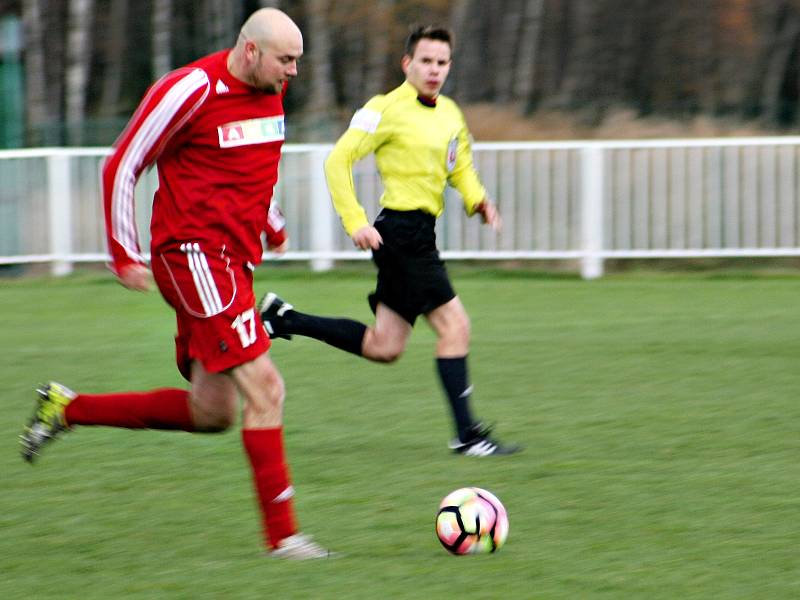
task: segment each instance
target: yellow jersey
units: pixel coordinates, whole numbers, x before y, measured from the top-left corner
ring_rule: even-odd
[[[375,96],[354,114],[348,129],[340,138],[325,163],[325,173],[333,204],[349,236],[369,223],[365,210],[356,197],[352,169],[355,162],[374,152],[385,191],[380,199],[380,206],[399,211],[421,210],[437,217],[444,211],[444,187],[448,182],[461,193],[467,213],[471,216],[486,196],[473,164],[469,132],[462,113],[454,101],[442,95],[437,97],[435,106],[427,106],[417,99],[417,90],[407,81],[387,94]]]

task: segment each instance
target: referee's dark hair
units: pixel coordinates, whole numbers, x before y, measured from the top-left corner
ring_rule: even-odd
[[[409,35],[406,40],[404,54],[413,57],[418,42],[422,39],[428,39],[441,41],[447,43],[453,49],[454,36],[451,30],[445,27],[437,25],[418,25],[412,27]]]

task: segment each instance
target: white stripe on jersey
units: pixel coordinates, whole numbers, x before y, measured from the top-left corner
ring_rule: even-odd
[[[131,140],[118,166],[113,184],[111,213],[113,238],[121,244],[132,258],[143,260],[135,252],[138,242],[134,217],[134,191],[136,180],[136,172],[151,149],[157,144],[166,142],[175,130],[184,124],[204,101],[208,95],[209,81],[205,72],[199,69],[194,69],[175,83],[145,119]],[[174,117],[189,97],[204,86],[206,90],[200,99],[170,131],[165,133],[164,129]]]

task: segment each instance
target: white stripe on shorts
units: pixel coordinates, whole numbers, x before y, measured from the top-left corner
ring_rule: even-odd
[[[181,249],[187,256],[188,265],[194,281],[196,290],[204,309],[207,317],[224,311],[217,289],[204,255],[200,250],[198,243],[193,244],[182,244]]]

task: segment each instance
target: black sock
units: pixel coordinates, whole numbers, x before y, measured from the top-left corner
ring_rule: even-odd
[[[359,356],[362,356],[362,342],[367,329],[366,325],[354,320],[342,318],[330,318],[311,315],[292,310],[286,312],[282,319],[277,319],[275,324],[279,326],[276,333],[285,334],[295,334],[310,337]]]
[[[437,365],[440,379],[444,388],[452,410],[459,438],[464,441],[465,433],[474,424],[469,409],[469,399],[472,390],[468,383],[466,356],[455,358],[437,358]]]

